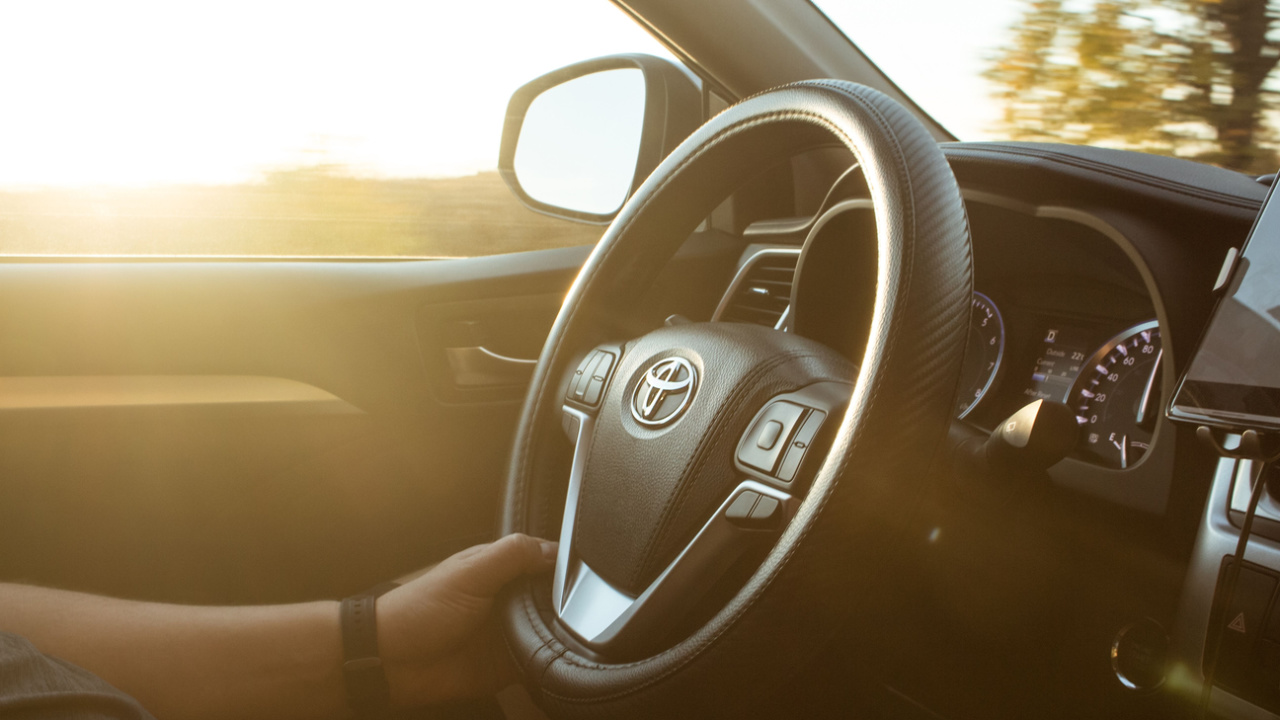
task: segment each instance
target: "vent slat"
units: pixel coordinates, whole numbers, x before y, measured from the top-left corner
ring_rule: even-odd
[[[798,255],[791,254],[781,255],[767,254],[755,259],[741,277],[733,297],[721,315],[720,321],[749,323],[775,327],[789,306]]]
[[[775,305],[779,303],[783,306],[789,304],[790,292],[773,294],[773,293],[758,294],[752,293],[741,293],[735,297],[734,303],[740,305]]]
[[[748,283],[752,287],[766,287],[772,289],[783,288],[789,293],[792,283],[790,278],[778,280],[772,279],[761,278],[759,279],[753,279]]]

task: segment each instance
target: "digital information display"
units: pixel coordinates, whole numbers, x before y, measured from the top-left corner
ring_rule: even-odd
[[[1092,347],[1090,340],[1091,334],[1079,328],[1058,326],[1044,328],[1029,384],[1022,391],[1028,402],[1041,399],[1064,403]]]
[[[1215,311],[1174,397],[1168,413],[1172,419],[1191,421],[1239,430],[1253,428],[1280,429],[1280,204],[1273,187],[1256,221],[1222,299]]]

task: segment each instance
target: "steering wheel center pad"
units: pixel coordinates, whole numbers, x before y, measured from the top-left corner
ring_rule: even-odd
[[[684,325],[662,328],[637,339],[626,348],[617,376],[602,404],[587,460],[574,543],[580,557],[606,581],[635,595],[641,593],[687,544],[741,478],[731,459],[749,422],[770,397],[823,380],[846,381],[854,375],[852,365],[822,344],[755,325],[720,323]],[[653,428],[638,422],[631,410],[635,393],[650,367],[666,357],[683,357],[695,367],[697,379],[687,410],[669,425]]]
[[[557,537],[567,484],[560,421],[564,375],[585,349],[609,339],[605,318],[621,318],[700,221],[737,186],[757,173],[802,152],[821,147],[845,147],[863,170],[876,214],[877,254],[875,302],[865,351],[857,366],[852,397],[812,483],[765,560],[723,609],[689,636],[647,658],[625,662],[583,654],[558,625],[545,577],[519,584],[503,598],[501,610],[507,646],[535,700],[554,717],[743,717],[786,694],[792,672],[802,672],[814,650],[840,635],[832,630],[875,598],[903,543],[898,518],[918,500],[930,458],[949,426],[967,331],[972,284],[971,246],[964,205],[951,170],[934,140],[909,112],[876,90],[841,81],[812,81],[786,86],[746,99],[706,123],[673,152],[631,198],[596,247],[570,291],[545,346],[521,416],[503,500],[503,530]],[[632,548],[626,558],[600,557],[615,572],[626,572],[649,556]],[[620,398],[610,396],[603,414],[617,413]],[[596,522],[579,512],[578,522],[587,527]],[[614,383],[634,383],[634,370]]]

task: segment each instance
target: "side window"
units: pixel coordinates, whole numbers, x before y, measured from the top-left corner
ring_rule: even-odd
[[[6,105],[0,135],[0,255],[375,257],[462,257],[594,243],[604,228],[558,220],[528,210],[516,200],[495,170],[507,102],[515,88],[545,72],[591,57],[632,51],[672,58],[659,43],[607,0],[486,0],[457,3],[387,0],[343,4],[285,1],[170,3],[157,0],[127,0],[109,3],[0,3],[0,90]]]

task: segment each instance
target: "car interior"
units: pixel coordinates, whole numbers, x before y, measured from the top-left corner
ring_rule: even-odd
[[[600,243],[458,259],[3,257],[0,283],[0,580],[186,604],[261,604],[344,597],[514,530],[561,540],[556,572],[512,587],[499,613],[521,686],[452,711],[471,717],[1267,718],[1280,714],[1280,503],[1261,458],[1223,449],[1166,413],[1274,180],[1178,158],[1112,148],[1044,142],[956,141],[807,0],[614,1],[680,61],[635,53],[590,59],[533,79],[511,97],[498,164],[511,193],[533,211],[597,227]],[[623,171],[590,130],[613,119],[625,134]],[[611,73],[643,96],[637,113],[592,85]]]

